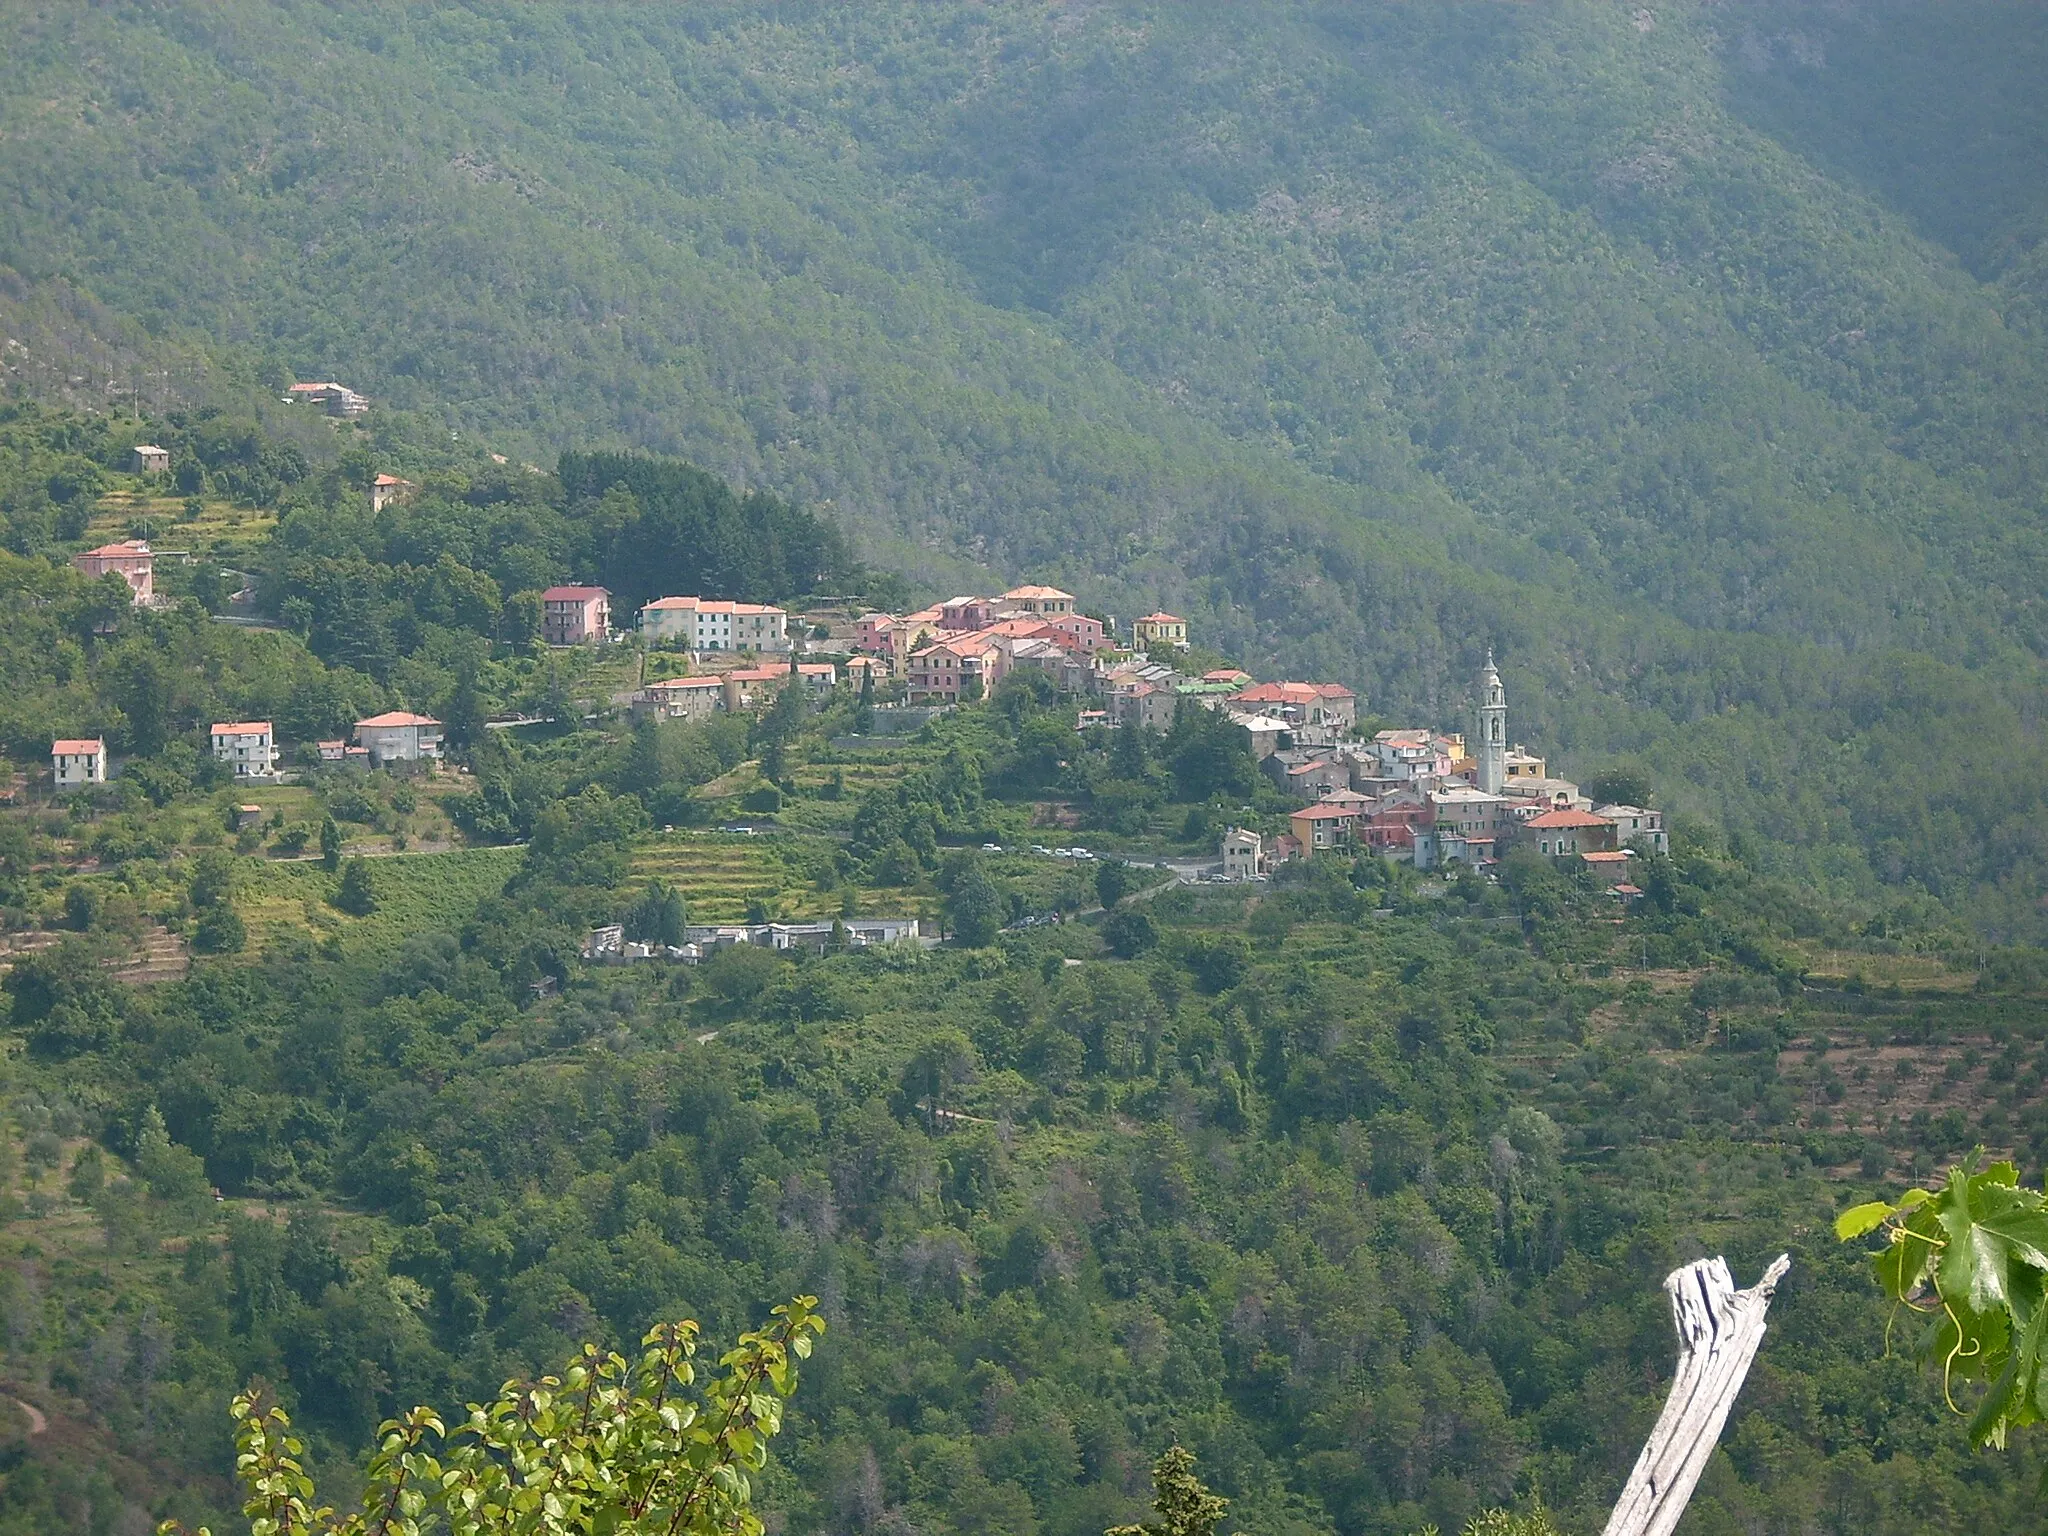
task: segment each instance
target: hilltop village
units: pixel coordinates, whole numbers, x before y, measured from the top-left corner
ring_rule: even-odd
[[[634,717],[685,721],[764,710],[785,688],[799,688],[820,705],[844,685],[906,725],[989,697],[1013,674],[1032,673],[1073,708],[1075,730],[1168,731],[1182,708],[1213,710],[1238,730],[1260,769],[1291,806],[1284,831],[1271,836],[1233,825],[1220,838],[1216,879],[1263,879],[1279,864],[1324,853],[1373,854],[1428,871],[1461,865],[1485,871],[1517,840],[1546,856],[1577,861],[1622,899],[1639,894],[1629,867],[1640,854],[1669,852],[1662,812],[1645,806],[1596,803],[1509,738],[1507,695],[1491,655],[1476,683],[1476,737],[1417,726],[1360,732],[1360,701],[1351,688],[1333,681],[1260,680],[1233,666],[1193,670],[1190,621],[1161,610],[1122,625],[1084,612],[1076,595],[1054,586],[1026,583],[993,596],[964,595],[906,614],[828,608],[796,614],[776,605],[690,595],[665,596],[644,604],[628,627],[617,624],[604,586],[562,584],[541,592],[541,637],[552,648],[638,643],[644,650],[643,681],[622,702]],[[431,716],[397,709],[357,720],[352,737],[311,743],[318,762],[434,766],[443,756],[444,724]],[[286,761],[270,721],[215,722],[208,733],[212,755],[238,780],[267,778]],[[149,544],[131,539],[72,557],[82,574],[122,576],[138,605],[156,602]],[[52,783],[61,789],[104,781],[108,770],[104,740],[71,738],[52,742]],[[371,488],[376,509],[412,490],[412,483],[386,473]],[[675,664],[674,674],[647,678],[648,662]],[[139,463],[162,451],[146,444],[136,449]]]

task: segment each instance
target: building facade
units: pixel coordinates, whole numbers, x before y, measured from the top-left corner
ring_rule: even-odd
[[[147,474],[168,472],[171,466],[171,456],[168,450],[153,444],[135,445],[134,451],[137,472]]]
[[[120,575],[130,587],[132,602],[138,605],[148,604],[154,597],[153,574],[154,555],[147,541],[128,540],[109,544],[72,556],[70,564],[84,576],[97,577],[110,573]]]
[[[786,611],[775,606],[689,596],[659,598],[640,609],[639,625],[642,638],[650,643],[677,642],[694,652],[752,651],[758,654],[785,653],[791,648]]]
[[[381,766],[394,761],[439,760],[443,754],[443,724],[435,718],[404,711],[391,711],[356,722],[355,735],[357,744],[367,752],[372,766]]]
[[[230,767],[236,778],[263,778],[273,775],[278,754],[272,722],[253,722],[215,723],[210,728],[210,743],[215,760]]]
[[[1159,610],[1134,621],[1134,644],[1138,649],[1148,650],[1156,646],[1175,648],[1187,648],[1189,644],[1189,626],[1185,619]]]
[[[1264,873],[1264,847],[1261,835],[1243,828],[1231,827],[1225,833],[1221,841],[1221,856],[1225,878],[1233,880],[1248,880]]]
[[[543,610],[542,623],[543,639],[550,645],[564,646],[606,641],[610,634],[609,591],[597,586],[562,585],[549,588],[542,593]]]
[[[103,738],[61,739],[53,741],[51,752],[54,786],[59,790],[106,782],[107,755]]]

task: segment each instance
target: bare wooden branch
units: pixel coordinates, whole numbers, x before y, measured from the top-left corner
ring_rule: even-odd
[[[1671,1536],[1716,1444],[1765,1332],[1765,1315],[1776,1286],[1789,1268],[1789,1256],[1779,1255],[1753,1289],[1737,1291],[1725,1260],[1719,1257],[1689,1264],[1665,1279],[1681,1348],[1676,1375],[1663,1409],[1606,1526],[1604,1536]]]

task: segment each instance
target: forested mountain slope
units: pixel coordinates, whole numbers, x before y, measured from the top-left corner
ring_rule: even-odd
[[[937,578],[964,557],[1002,576],[1053,575],[1109,608],[1166,601],[1245,657],[1345,676],[1379,709],[1456,717],[1485,646],[1504,654],[1523,730],[1569,764],[1641,752],[1676,806],[1713,815],[1759,857],[1858,886],[1920,884],[2003,933],[2036,931],[2047,820],[2036,775],[1989,772],[2038,753],[2044,631],[2042,193],[2039,12],[2024,5],[1915,6],[1137,7],[895,5],[637,9],[229,4],[206,7],[17,7],[0,38],[0,259],[31,282],[62,279],[182,343],[195,336],[252,376],[337,375],[380,400],[543,463],[562,447],[649,446],[838,513],[870,547]]]

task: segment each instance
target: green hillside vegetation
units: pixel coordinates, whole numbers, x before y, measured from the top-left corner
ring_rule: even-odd
[[[848,807],[843,830],[738,836],[657,831],[650,803],[731,812],[706,726],[668,726],[649,770],[643,736],[620,721],[553,738],[491,732],[456,818],[524,815],[526,846],[364,860],[336,871],[203,844],[127,860],[120,886],[165,921],[236,910],[249,942],[156,986],[124,986],[99,963],[126,910],[47,847],[13,878],[83,929],[9,971],[4,1198],[5,1379],[50,1420],[0,1464],[0,1531],[219,1518],[229,1496],[228,1395],[254,1376],[276,1385],[330,1497],[347,1498],[377,1419],[417,1402],[481,1400],[588,1339],[628,1348],[655,1321],[688,1314],[728,1338],[777,1295],[813,1292],[833,1325],[761,1488],[786,1530],[1094,1533],[1142,1513],[1150,1463],[1168,1443],[1189,1446],[1244,1532],[1405,1533],[1540,1496],[1567,1530],[1594,1530],[1653,1416],[1672,1351],[1658,1279],[1684,1257],[1724,1251],[1746,1277],[1783,1246],[1796,1260],[1762,1357],[1696,1503],[1703,1530],[1775,1520],[1845,1531],[1982,1530],[2035,1508],[2020,1460],[1980,1459],[1908,1358],[1886,1355],[1884,1300],[1828,1227],[1848,1188],[1925,1175],[1980,1140],[2038,1170],[2048,1153],[2048,1045],[2039,954],[1980,948],[1954,927],[1876,927],[1696,842],[1647,864],[1645,901],[1625,914],[1579,875],[1518,853],[1494,883],[1321,858],[1267,888],[1178,887],[1082,921],[1007,930],[988,944],[806,956],[742,947],[692,967],[581,963],[585,927],[633,915],[653,878],[684,888],[695,919],[764,898],[900,912],[929,903],[962,928],[977,888],[1007,913],[1093,906],[1097,884],[1063,863],[977,849],[1004,819],[1154,797],[1163,820],[1201,805],[1196,724],[1124,747],[1077,737],[1052,778],[1031,769],[1041,707],[1020,683],[875,755],[897,771],[840,800],[819,775],[857,702],[844,696],[780,741],[792,795],[767,823]],[[200,786],[136,817],[182,828],[210,802]],[[363,788],[344,778],[290,791],[335,807]],[[350,868],[368,870],[369,915],[341,910]]]
[[[182,347],[218,347],[220,390],[339,375],[379,401],[356,435],[431,468],[481,445],[540,465],[593,444],[657,448],[839,520],[875,564],[945,584],[1052,575],[1111,612],[1164,601],[1250,664],[1345,678],[1388,714],[1455,719],[1486,646],[1505,657],[1523,730],[1567,760],[1635,753],[1655,765],[1672,803],[1741,832],[1753,857],[1868,900],[1928,891],[1996,933],[2038,933],[2043,811],[2035,778],[1977,772],[2039,752],[2042,422],[2040,25],[2030,7],[1978,0],[1940,22],[1897,2],[1829,12],[1774,1],[1733,5],[1258,9],[905,6],[576,10],[225,5],[201,20],[52,6],[12,17],[0,82],[0,261],[18,270],[23,314],[81,287]]]

